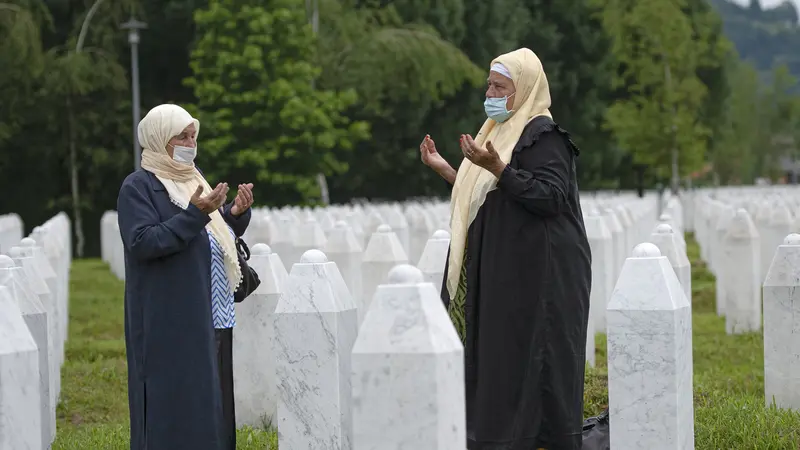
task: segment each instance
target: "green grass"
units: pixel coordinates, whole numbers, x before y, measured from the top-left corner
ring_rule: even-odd
[[[800,413],[765,406],[763,391],[763,341],[761,332],[730,336],[725,334],[724,319],[715,314],[715,280],[699,257],[699,250],[692,236],[687,235],[687,248],[692,267],[693,299],[694,393],[696,448],[704,450],[754,449],[763,450],[787,450],[800,448]],[[63,369],[62,399],[58,409],[58,437],[52,450],[120,450],[128,448],[128,430],[126,376],[124,353],[122,283],[114,278],[102,262],[95,260],[74,261],[71,278],[70,326],[66,362]],[[587,370],[585,412],[587,416],[599,413],[608,403],[605,335],[596,336],[597,368]],[[257,429],[245,428],[238,431],[238,448],[242,450],[277,449],[276,433]]]
[[[66,361],[62,370],[62,385],[61,400],[57,410],[58,433],[52,450],[127,450],[129,446],[129,429],[123,315],[123,283],[115,278],[104,263],[98,260],[75,260],[71,270],[69,338],[66,350]],[[237,448],[241,450],[254,450],[277,449],[277,435],[273,432],[246,427],[239,430],[237,438]]]

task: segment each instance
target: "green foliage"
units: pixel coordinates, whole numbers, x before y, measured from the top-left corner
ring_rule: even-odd
[[[37,5],[27,1],[0,2],[0,65],[3,69],[3,74],[0,78],[0,113],[0,146],[19,130],[26,108],[31,106],[30,99],[35,89],[35,81],[40,75],[43,68],[43,56],[39,28],[41,23],[49,18],[44,11],[31,9]]]
[[[775,65],[786,64],[793,75],[800,76],[800,58],[797,53],[797,49],[800,45],[800,27],[798,27],[798,13],[796,4],[789,0],[770,9],[742,6],[730,0],[708,0],[722,16],[725,31],[743,59],[753,64],[763,80],[767,80]]]
[[[421,23],[419,16],[429,14],[416,8],[417,2],[400,2],[384,6],[371,2],[361,2],[357,5],[331,0],[321,2],[321,16],[319,58],[322,68],[320,87],[340,89],[354,89],[360,101],[347,112],[352,118],[369,121],[373,139],[358,144],[354,152],[344,156],[350,169],[348,174],[330,179],[331,196],[334,201],[345,201],[354,197],[387,198],[398,199],[410,196],[442,192],[439,177],[420,164],[418,145],[425,133],[442,138],[436,142],[452,142],[451,149],[456,150],[457,134],[466,130],[461,126],[458,131],[442,130],[446,126],[453,126],[456,121],[468,119],[468,131],[472,132],[480,123],[465,113],[465,108],[454,107],[451,101],[466,92],[476,93],[475,88],[484,81],[485,70],[478,67],[452,43],[441,37],[457,29],[444,26],[440,29]],[[440,17],[446,15],[458,17],[461,10],[460,1],[439,2],[430,10]],[[469,103],[472,111],[481,106],[478,101]],[[416,21],[407,24],[404,18]],[[442,148],[444,154],[450,149]]]
[[[611,42],[596,14],[596,10],[585,0],[562,0],[556,3],[543,0],[525,0],[525,5],[534,25],[526,27],[521,41],[523,46],[533,49],[541,59],[548,78],[553,103],[551,107],[555,120],[570,132],[578,146],[585,149],[578,161],[578,170],[581,186],[599,186],[603,180],[615,179],[620,156],[611,145],[609,134],[601,128],[607,106],[611,100],[614,59],[610,51]]]
[[[342,113],[356,101],[356,93],[314,89],[313,84],[321,72],[313,60],[315,39],[305,17],[302,0],[276,0],[255,6],[236,0],[211,0],[207,9],[198,10],[195,15],[199,38],[193,51],[191,65],[194,75],[186,81],[197,97],[196,110],[203,125],[199,164],[206,168],[210,177],[222,181],[256,181],[256,194],[261,204],[308,203],[320,197],[315,179],[317,173],[331,174],[344,172],[347,168],[332,150],[345,151],[351,149],[356,142],[368,136],[366,123],[351,121]]]
[[[708,89],[697,76],[699,61],[706,52],[707,42],[695,40],[692,21],[682,12],[687,3],[681,0],[597,0],[603,8],[602,19],[606,30],[613,38],[612,50],[618,63],[615,85],[628,93],[611,105],[606,116],[608,128],[613,131],[621,148],[633,155],[634,162],[662,168],[668,173],[673,148],[678,150],[680,171],[685,174],[700,167],[704,158],[709,130],[699,119]]]

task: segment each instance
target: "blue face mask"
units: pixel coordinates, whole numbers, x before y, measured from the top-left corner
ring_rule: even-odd
[[[487,117],[494,120],[499,123],[503,123],[512,115],[513,111],[508,111],[506,108],[507,100],[514,95],[502,97],[494,98],[485,98],[484,107]]]

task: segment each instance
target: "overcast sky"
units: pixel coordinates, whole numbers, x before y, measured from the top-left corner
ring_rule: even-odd
[[[782,4],[785,0],[761,0],[762,7],[768,8],[777,5]],[[732,0],[736,3],[743,5],[749,5],[750,1],[748,0]],[[792,0],[796,5],[800,6],[800,0]]]

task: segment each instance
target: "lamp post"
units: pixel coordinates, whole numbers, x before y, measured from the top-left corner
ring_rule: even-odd
[[[138,46],[140,39],[139,30],[147,28],[147,24],[132,17],[129,21],[122,24],[120,29],[128,30],[128,41],[131,47],[131,75],[132,93],[133,145],[134,167],[137,171],[140,167],[141,153],[141,149],[138,142],[137,131],[138,124],[140,120],[140,106],[138,50]]]

